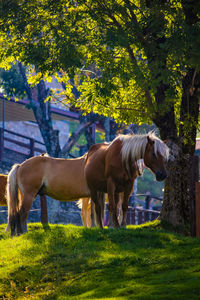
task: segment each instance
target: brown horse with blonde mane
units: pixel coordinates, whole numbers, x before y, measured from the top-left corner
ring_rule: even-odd
[[[68,159],[54,158],[47,156],[39,156],[28,159],[21,164],[14,165],[8,175],[7,197],[8,205],[8,224],[7,229],[11,228],[11,235],[15,235],[16,229],[18,235],[26,231],[26,221],[33,202],[36,196],[45,194],[59,201],[72,201],[84,197],[90,197],[90,192],[85,179],[84,170],[86,159],[86,155],[75,159]]]
[[[109,144],[98,144],[91,146],[88,152],[85,170],[85,174],[88,186],[90,190],[91,198],[95,205],[97,220],[100,227],[103,227],[102,218],[102,204],[99,200],[97,193],[97,191],[108,193],[109,203],[108,207],[109,211],[109,223],[110,227],[119,227],[117,216],[117,204],[119,200],[119,193],[124,192],[124,197],[122,206],[123,214],[122,222],[121,226],[126,226],[126,219],[129,197],[132,191],[133,185],[138,173],[137,161],[143,158],[145,166],[149,168],[155,175],[157,180],[160,181],[164,180],[167,176],[165,164],[168,158],[168,148],[165,143],[157,137],[151,132],[143,135],[120,135]]]
[[[81,217],[83,225],[83,226],[87,227],[91,227],[92,225],[92,221],[91,217],[92,213],[91,208],[92,210],[91,199],[92,198],[82,198],[78,200],[77,204],[78,206],[81,210]],[[118,213],[118,220],[120,226],[122,222],[122,215],[123,217],[122,211],[123,193],[120,193],[119,196],[119,201],[117,205]],[[142,159],[141,159],[136,162],[137,170],[137,175],[141,176],[143,173],[145,167]],[[108,195],[106,195],[106,202],[108,202]],[[95,213],[94,211],[93,213]],[[95,215],[96,217],[96,214]]]

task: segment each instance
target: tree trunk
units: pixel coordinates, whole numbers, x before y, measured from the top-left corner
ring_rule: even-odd
[[[171,150],[173,156],[173,160],[170,160],[168,164],[168,176],[166,180],[165,179],[165,184],[164,199],[161,212],[161,220],[171,224],[174,226],[184,228],[188,226],[190,219],[189,207],[190,191],[190,155],[184,155],[179,147],[174,143]]]
[[[48,95],[48,91],[45,86],[45,84],[43,80],[41,80],[39,84],[37,86],[37,99],[36,99],[39,104],[39,106],[35,106],[33,110],[37,121],[47,149],[47,151],[49,155],[54,157],[58,157],[61,151],[59,141],[59,132],[58,130],[54,130],[53,127],[51,115],[51,105],[49,102],[45,103],[45,100]]]
[[[48,154],[54,157],[60,156],[59,155],[60,151],[59,138],[59,133],[58,131],[53,129],[52,120],[51,116],[50,103],[46,103],[44,102],[48,94],[48,90],[46,89],[45,84],[43,80],[41,80],[37,87],[31,88],[29,84],[27,79],[25,67],[21,64],[23,63],[18,63],[19,70],[24,82],[26,93],[30,102],[30,105],[32,109],[37,123],[44,141]]]
[[[192,216],[192,211],[194,210],[193,203],[195,203],[195,181],[198,180],[197,175],[194,175],[195,171],[191,166],[195,149],[197,125],[198,124],[199,106],[199,98],[200,78],[199,73],[196,72],[190,68],[183,79],[183,90],[180,113],[180,118],[179,137],[169,141],[168,145],[170,149],[170,156],[168,164],[168,176],[165,182],[165,188],[163,205],[161,213],[161,220],[166,221],[175,226],[181,226],[183,231],[187,230],[191,232],[195,231],[192,229],[194,216]],[[167,135],[167,131],[163,127],[161,132]]]

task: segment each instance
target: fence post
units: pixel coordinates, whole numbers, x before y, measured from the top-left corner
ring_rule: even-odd
[[[33,157],[34,155],[34,143],[35,143],[34,139],[30,138],[30,150],[29,157]]]
[[[138,225],[142,224],[143,223],[142,216],[142,210],[137,210],[138,214]]]
[[[197,188],[196,182],[198,182],[199,172],[199,158],[198,156],[194,156],[191,158],[190,165],[190,232],[191,236],[195,237],[196,235],[196,195],[196,186]]]
[[[131,211],[131,213],[132,223],[130,224],[135,225],[136,223],[136,217],[135,213],[135,209],[134,207]]]
[[[196,182],[196,237],[200,237],[200,182]]]
[[[151,198],[150,194],[149,196],[148,194],[145,199],[145,209],[149,209]]]
[[[3,159],[4,145],[4,132],[3,128],[0,128],[0,161],[4,160]]]
[[[41,195],[43,196],[40,196],[41,212],[41,223],[44,224],[48,224],[48,219],[47,204],[47,200],[45,195]]]

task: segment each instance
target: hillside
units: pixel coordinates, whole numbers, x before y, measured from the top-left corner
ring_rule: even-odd
[[[161,228],[158,220],[143,226],[130,226],[126,229],[115,230],[107,229],[102,230],[94,228],[90,229],[68,225],[50,225],[50,227],[43,228],[41,224],[32,224],[28,225],[29,233],[19,237],[10,238],[8,234],[3,233],[6,225],[0,225],[0,299],[111,299],[141,299],[145,300],[166,299],[200,299],[200,239],[189,238],[167,232]]]

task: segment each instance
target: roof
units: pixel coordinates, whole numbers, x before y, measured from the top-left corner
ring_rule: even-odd
[[[32,109],[28,108],[29,101],[27,100],[19,100],[17,101],[13,98],[9,99],[9,100],[2,94],[0,94],[0,121],[12,121],[32,121],[36,122]],[[71,119],[78,120],[80,116],[80,113],[72,112],[65,109],[58,108],[54,106],[51,106],[52,118],[54,120],[62,120]]]

